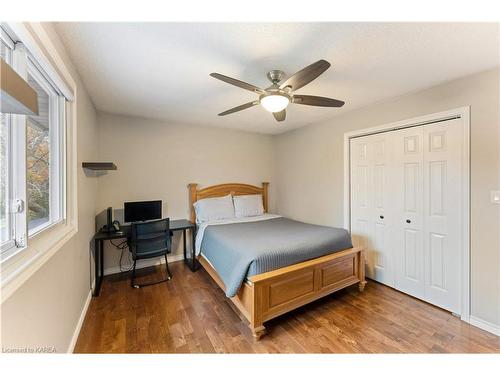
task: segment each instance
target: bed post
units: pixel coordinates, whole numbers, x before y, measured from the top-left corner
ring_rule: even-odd
[[[268,188],[269,182],[264,182],[262,183],[263,195],[263,200],[264,212],[267,213],[269,209],[268,202]]]
[[[362,292],[364,289],[367,282],[366,283],[365,274],[365,251],[363,248],[359,253],[359,263],[358,267],[359,277],[360,282],[359,283],[359,290]]]
[[[198,184],[194,183],[190,183],[188,186],[189,190],[189,194],[190,214],[190,221],[194,223],[196,219],[195,215],[194,204],[197,200],[197,188]]]
[[[250,328],[255,341],[259,341],[262,336],[266,334],[266,329],[263,324],[263,320],[261,308],[263,304],[263,290],[261,286],[257,283],[253,283],[251,291],[252,291],[251,295],[252,303],[250,313]]]

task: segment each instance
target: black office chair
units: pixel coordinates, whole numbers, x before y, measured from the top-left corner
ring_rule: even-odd
[[[167,254],[171,252],[171,243],[172,233],[169,227],[169,218],[141,223],[132,223],[131,228],[131,236],[128,242],[129,249],[132,253],[133,262],[133,266],[131,282],[131,287],[138,288],[156,284],[170,280],[172,276],[168,265]],[[165,256],[167,278],[162,280],[143,284],[135,284],[136,261],[142,259],[147,259],[161,256]]]

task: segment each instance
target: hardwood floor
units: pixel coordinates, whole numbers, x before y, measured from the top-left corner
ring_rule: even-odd
[[[246,321],[239,317],[231,303],[203,269],[192,273],[182,261],[170,265],[174,276],[170,282],[155,285],[140,289],[131,289],[128,274],[108,276],[104,280],[100,296],[92,300],[75,348],[75,353],[322,353],[354,353],[479,352],[500,353],[500,338],[465,323],[447,312],[387,287],[369,280],[364,292],[359,292],[357,286],[350,287],[266,323],[268,334],[258,342],[254,342]],[[138,271],[139,282],[162,277],[164,269],[151,268]]]

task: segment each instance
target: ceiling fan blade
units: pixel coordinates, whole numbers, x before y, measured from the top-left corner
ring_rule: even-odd
[[[210,76],[235,86],[254,92],[260,94],[264,92],[264,90],[260,88],[250,84],[230,77],[217,73],[211,73]]]
[[[283,89],[288,86],[292,88],[293,91],[297,90],[306,85],[315,79],[330,67],[331,65],[328,61],[324,60],[320,60],[316,62],[299,71],[290,77],[284,82],[280,85],[280,89]]]
[[[218,114],[219,116],[223,116],[240,111],[254,106],[260,103],[259,102],[258,100],[250,102],[249,102],[239,106],[235,107],[223,112]]]
[[[294,95],[292,102],[296,104],[315,106],[326,107],[341,107],[346,103],[343,101],[324,97],[305,95]]]
[[[273,112],[273,116],[274,116],[276,120],[280,122],[285,120],[286,116],[286,111],[285,109],[279,112]]]

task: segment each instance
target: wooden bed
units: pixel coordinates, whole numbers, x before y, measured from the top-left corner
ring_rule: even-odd
[[[258,340],[265,332],[264,322],[346,287],[358,283],[360,292],[365,288],[365,252],[363,247],[354,247],[317,258],[249,277],[240,289],[237,295],[231,299],[235,306],[249,322],[254,338]],[[261,187],[251,185],[235,183],[222,184],[199,189],[197,184],[189,184],[190,212],[191,221],[195,222],[196,218],[193,204],[200,199],[225,196],[229,194],[238,195],[261,194],[263,198],[264,211],[268,212],[268,183],[264,182]],[[225,286],[216,271],[203,256],[199,256],[198,261],[218,285],[225,291]]]

